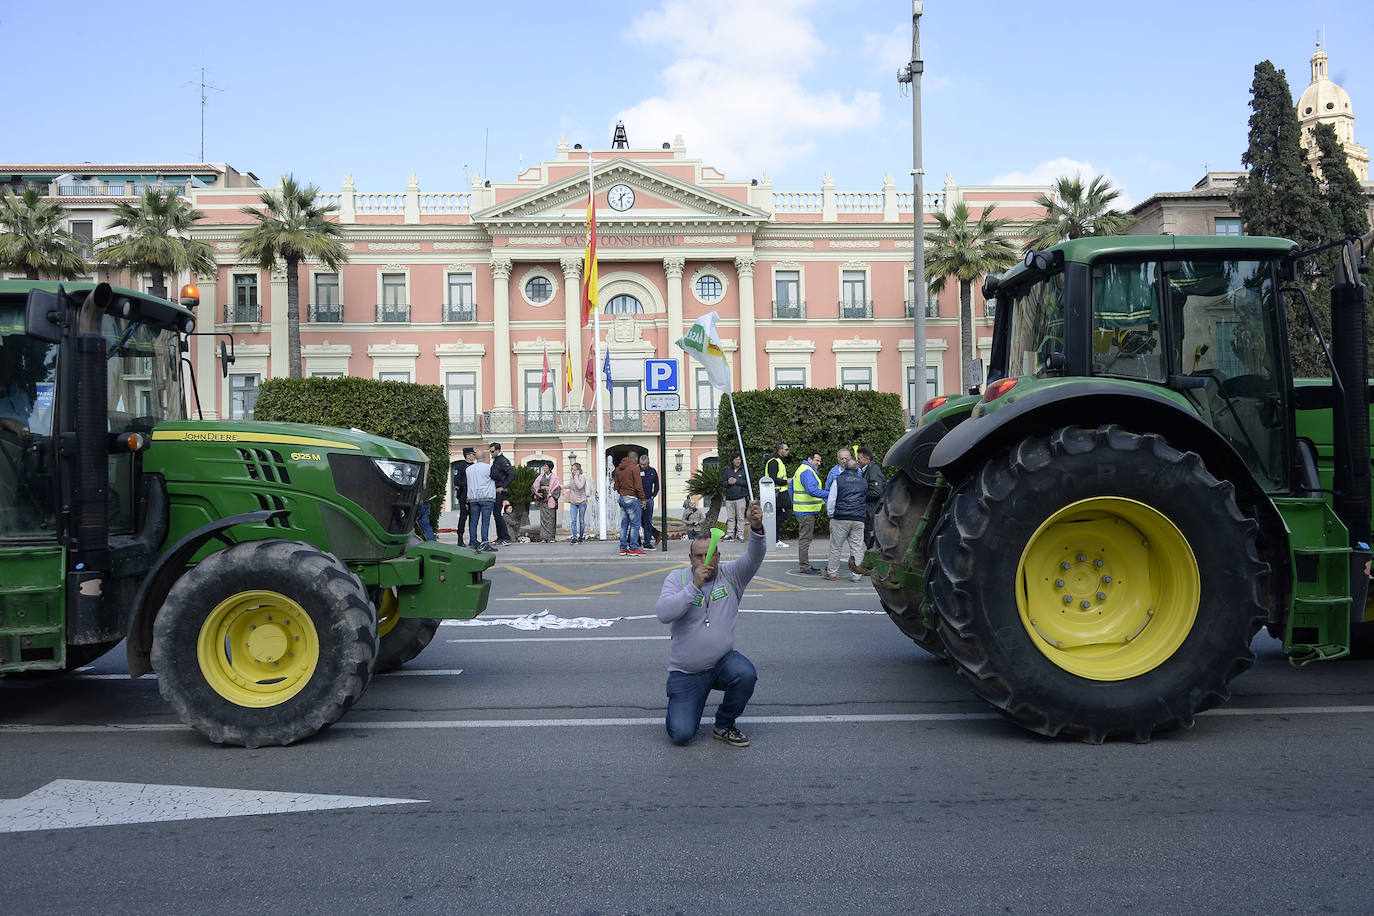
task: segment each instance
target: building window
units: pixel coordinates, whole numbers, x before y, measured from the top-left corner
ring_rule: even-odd
[[[806,369],[802,367],[774,368],[774,388],[795,388],[806,387]]]
[[[410,319],[406,291],[406,275],[402,273],[385,273],[381,275],[382,287],[382,300],[378,308],[377,321],[382,322],[406,322]]]
[[[700,276],[696,279],[695,290],[697,297],[702,301],[709,304],[719,301],[723,294],[723,284],[719,278],[710,274]]]
[[[411,374],[406,371],[386,371],[378,373],[378,381],[401,382],[409,383],[411,380]]]
[[[541,391],[543,387],[544,372],[542,368],[524,370],[525,414],[525,432],[553,432],[555,428],[555,394],[557,390],[556,370],[551,367],[548,379],[548,389]]]
[[[611,430],[619,432],[626,431],[640,431],[641,425],[642,397],[642,383],[636,379],[622,381],[613,379],[611,389]]]
[[[229,378],[230,388],[230,419],[241,420],[252,420],[257,397],[260,375],[255,374],[231,374]]]
[[[873,389],[872,380],[872,369],[867,367],[841,367],[840,387],[853,391],[868,391]]]
[[[707,370],[703,368],[695,368],[695,401],[699,419],[713,421],[717,413],[721,392],[710,384]]]
[[[917,294],[914,276],[914,270],[908,269],[906,273],[907,290],[905,304],[905,317],[914,318]],[[926,318],[936,318],[940,316],[938,299],[927,290],[925,308]]]
[[[774,318],[805,318],[805,305],[800,296],[800,270],[779,270],[774,273],[775,287]]]
[[[843,270],[841,274],[841,285],[840,318],[863,318],[872,317],[872,310],[866,294],[867,278],[866,272],[861,270]]]
[[[915,382],[915,366],[908,366],[906,370],[906,381],[908,406],[912,424],[920,416],[920,412],[927,400],[939,395],[938,374],[938,366],[927,363],[926,368],[926,381],[925,392],[918,392]]]
[[[342,322],[342,315],[339,297],[339,277],[337,273],[323,273],[314,275],[314,298],[311,304],[309,320],[317,322]]]
[[[449,411],[450,435],[475,434],[479,432],[477,413],[477,377],[475,371],[447,372],[445,384]]]
[[[612,315],[619,314],[640,314],[644,313],[644,308],[638,299],[629,295],[618,295],[611,299],[605,308],[605,312]]]
[[[234,274],[233,279],[232,313],[227,319],[232,322],[256,322],[261,320],[261,312],[258,296],[258,278],[256,274]]]
[[[87,220],[83,221],[75,220],[70,223],[70,231],[76,243],[76,253],[83,258],[90,257],[93,241],[93,221]]]
[[[533,276],[525,283],[525,295],[532,303],[541,304],[547,302],[553,294],[552,282],[545,276]]]
[[[344,377],[344,373],[340,371],[312,371],[309,377],[313,378],[336,379]]]
[[[1238,237],[1243,234],[1242,219],[1239,217],[1218,217],[1214,219],[1214,236],[1221,236]]]
[[[476,320],[473,274],[467,273],[452,273],[447,275],[448,283],[448,296],[445,320],[451,322],[472,322]]]

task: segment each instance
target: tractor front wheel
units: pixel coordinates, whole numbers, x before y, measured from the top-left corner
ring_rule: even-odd
[[[1258,591],[1267,569],[1256,553],[1257,524],[1238,509],[1231,484],[1213,478],[1197,454],[1179,452],[1161,438],[1107,426],[1094,429],[1064,428],[1047,437],[1028,438],[966,478],[952,494],[932,538],[931,591],[940,635],[956,668],[988,702],[1031,731],[1098,743],[1114,735],[1146,742],[1156,730],[1192,726],[1194,713],[1229,698],[1229,681],[1252,663],[1251,639],[1266,616]]]
[[[379,590],[373,596],[376,607],[380,645],[375,671],[382,673],[396,669],[420,654],[432,640],[440,624],[439,619],[411,618],[402,618],[399,613],[399,601],[395,587]]]
[[[317,733],[342,716],[362,694],[373,673],[378,644],[376,620],[362,584],[339,559],[309,544],[274,539],[242,542],[210,555],[176,581],[155,621],[151,660],[162,695],[184,721],[216,743],[256,747],[269,744],[287,745]]]
[[[912,479],[903,471],[889,479],[874,520],[875,549],[881,558],[889,564],[900,564],[918,533],[920,524],[937,491]],[[920,647],[940,657],[945,656],[944,648],[928,616],[925,589],[909,587],[895,589],[886,588],[874,583],[881,604],[897,627]],[[924,570],[926,560],[924,544],[919,545],[914,560],[915,569]],[[929,529],[923,532],[928,538]]]

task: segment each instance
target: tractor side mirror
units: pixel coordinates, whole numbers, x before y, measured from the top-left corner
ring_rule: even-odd
[[[25,322],[25,333],[29,337],[49,343],[57,343],[61,341],[62,327],[62,315],[64,307],[64,296],[57,293],[35,288],[29,290],[26,301]]]
[[[220,343],[220,361],[222,378],[227,378],[229,373],[229,366],[235,362],[235,358],[233,354],[229,352],[228,348],[222,340]]]

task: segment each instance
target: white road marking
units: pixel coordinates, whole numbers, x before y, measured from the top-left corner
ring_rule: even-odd
[[[361,797],[202,787],[161,785],[58,779],[20,798],[0,800],[0,833],[271,814],[362,807],[422,803],[426,800],[371,797]]]
[[[401,669],[392,671],[379,673],[375,677],[420,676],[440,676],[444,675],[453,676],[460,675],[464,669]],[[88,673],[82,670],[78,670],[71,675],[79,679],[100,680],[131,680],[127,674],[107,674]],[[149,673],[141,676],[138,680],[156,680],[156,673]]]
[[[537,595],[539,596],[519,597],[499,597],[491,600],[500,601],[510,601],[533,602],[584,600],[590,600],[594,597],[600,597],[591,595]],[[488,617],[492,615],[481,615],[484,617]]]
[[[634,726],[663,724],[662,716],[628,718],[503,719],[376,721],[340,721],[329,727],[334,730],[434,730],[506,728]],[[995,711],[966,713],[933,713],[771,716],[767,715],[746,715],[741,720],[745,725],[764,724],[856,724],[995,720],[1005,718]],[[111,723],[83,725],[34,725],[0,724],[0,736],[16,734],[74,734],[140,732],[187,731],[187,726],[173,723]],[[1213,709],[1198,715],[1199,719],[1215,716],[1245,716],[1252,717],[1374,714],[1374,705],[1364,706],[1333,706]]]
[[[664,641],[670,639],[669,634],[659,636],[566,636],[562,637],[546,636],[474,638],[452,639],[444,640],[449,643],[538,642],[591,641]]]

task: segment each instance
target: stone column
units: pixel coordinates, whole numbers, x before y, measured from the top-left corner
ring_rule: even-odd
[[[739,391],[758,390],[756,327],[753,279],[756,260],[748,256],[735,258],[739,288],[740,314],[739,325],[740,329],[739,352],[740,378]]]
[[[681,397],[684,405],[690,406],[689,397],[695,390],[687,374],[691,372],[690,360],[684,360],[685,354],[673,344],[684,335],[684,328],[682,288],[685,258],[670,257],[663,260],[666,278],[667,296],[667,317],[668,347],[665,356],[677,359],[679,363],[679,377],[681,381]]]
[[[509,293],[509,281],[512,269],[512,259],[495,255],[490,262],[493,276],[494,337],[495,375],[494,379],[493,410],[513,410],[511,366],[512,350]]]
[[[287,306],[287,274],[284,264],[280,264],[268,273],[271,293],[271,315],[269,329],[271,352],[269,367],[270,376],[274,378],[288,377],[290,368],[289,353]],[[267,310],[266,302],[259,302],[264,314]]]
[[[583,258],[572,256],[560,258],[564,281],[565,346],[567,347],[568,361],[564,366],[571,365],[573,370],[572,389],[573,394],[569,394],[563,409],[578,409],[585,399],[584,380],[580,380],[581,370],[584,365],[580,346],[581,338],[580,322],[581,310],[580,278]]]

